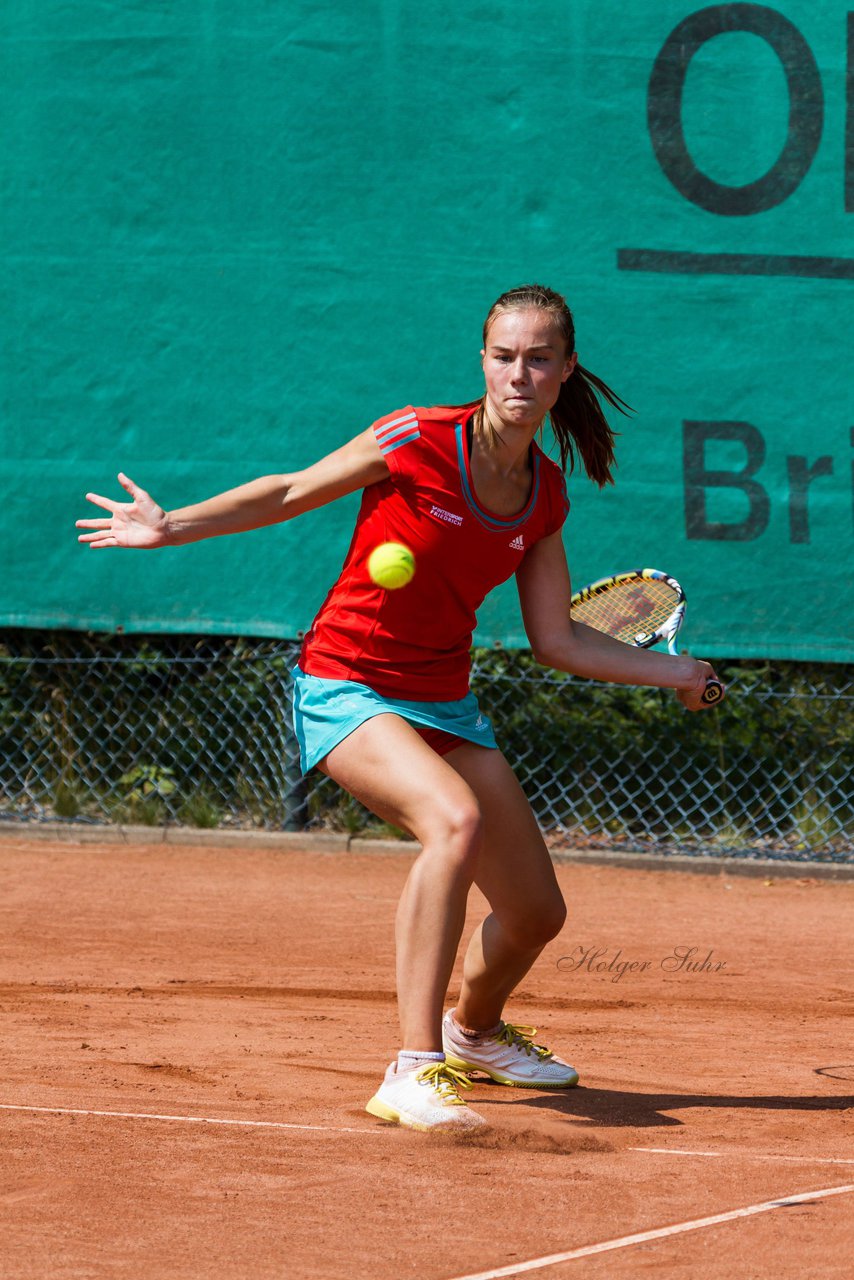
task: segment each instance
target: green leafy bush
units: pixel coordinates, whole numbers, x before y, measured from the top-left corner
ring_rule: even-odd
[[[717,709],[689,715],[669,691],[591,683],[540,668],[528,653],[494,649],[475,651],[473,685],[494,723],[502,748],[523,782],[542,826],[570,837],[642,847],[653,842],[690,847],[848,856],[854,852],[854,692],[850,666],[740,661],[718,664],[730,694]],[[8,631],[0,637],[0,816],[103,821],[300,828],[320,823],[353,833],[384,828],[322,775],[301,779],[290,717],[290,674],[298,649],[296,642],[192,636],[108,636],[61,632]]]

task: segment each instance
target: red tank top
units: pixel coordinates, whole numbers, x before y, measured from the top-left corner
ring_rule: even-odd
[[[390,477],[365,488],[352,541],[341,572],[303,641],[299,664],[306,673],[325,678],[356,680],[385,696],[416,700],[447,701],[464,697],[468,691],[471,642],[478,608],[490,590],[511,577],[533,544],[561,528],[569,509],[563,472],[533,443],[532,447],[532,486],[525,509],[510,517],[496,516],[477,501],[471,476],[466,430],[476,404],[460,407],[406,408],[378,420],[372,427],[389,467]],[[392,591],[375,586],[367,571],[367,559],[377,544],[398,540],[413,550],[416,573],[409,585]]]

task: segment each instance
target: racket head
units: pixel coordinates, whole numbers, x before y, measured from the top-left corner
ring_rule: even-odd
[[[683,621],[686,603],[684,591],[673,577],[659,570],[646,568],[618,574],[595,581],[571,596],[571,618],[637,647],[647,648],[666,640],[672,653],[676,651],[676,638]]]

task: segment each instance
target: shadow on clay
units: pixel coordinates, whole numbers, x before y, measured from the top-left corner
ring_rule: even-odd
[[[489,1098],[490,1107],[521,1104],[535,1110],[574,1119],[589,1121],[604,1127],[662,1127],[681,1126],[683,1121],[668,1113],[689,1108],[712,1108],[765,1111],[844,1111],[854,1107],[854,1098],[850,1095],[829,1096],[811,1095],[730,1095],[628,1092],[579,1086],[560,1094],[552,1093],[520,1096],[521,1091],[514,1090],[512,1097]]]

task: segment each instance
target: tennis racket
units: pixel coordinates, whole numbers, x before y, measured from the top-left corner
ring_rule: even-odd
[[[686,596],[679,583],[669,575],[657,570],[646,568],[597,580],[571,595],[571,614],[574,619],[631,645],[646,648],[666,640],[670,654],[677,654],[676,640],[685,615]],[[717,679],[709,678],[701,700],[705,705],[714,705],[724,697],[724,686]]]

